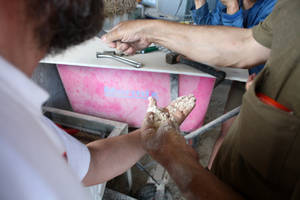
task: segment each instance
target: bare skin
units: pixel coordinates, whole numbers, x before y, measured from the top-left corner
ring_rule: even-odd
[[[156,113],[148,112],[144,121],[142,128],[142,144],[144,148],[149,154],[153,158],[165,167],[178,186],[185,198],[190,200],[203,199],[243,199],[229,187],[222,182],[216,177],[201,166],[198,161],[198,156],[191,146],[187,145],[186,141],[179,131],[177,122],[173,120],[168,119],[160,121],[158,127],[156,119],[157,119]],[[181,119],[185,119],[191,111],[189,107],[186,111],[182,111]]]
[[[0,0],[1,5],[0,16],[0,27],[2,27],[0,30],[0,55],[14,65],[24,73],[29,76],[32,74],[40,59],[44,57],[46,50],[40,49],[39,50],[38,45],[33,34],[33,24],[24,16],[23,11],[24,1],[10,1]],[[10,11],[15,10],[15,13]]]
[[[248,78],[247,82],[246,83],[246,87],[245,85],[246,89],[247,90],[248,90],[252,84],[256,76],[256,74],[251,74]]]
[[[253,6],[256,2],[256,0],[243,0],[243,7],[246,11],[247,10],[253,7]]]
[[[83,180],[83,184],[87,186],[102,183],[111,179],[123,173],[128,169],[134,165],[141,157],[145,155],[146,151],[142,148],[141,143],[141,137],[140,139],[141,131],[137,130],[126,135],[119,136],[101,140],[97,140],[86,145],[91,153],[91,161],[89,169],[87,174]]]
[[[226,13],[230,15],[232,15],[236,13],[239,9],[239,2],[236,0],[221,0],[222,4],[226,6]],[[247,10],[249,9],[255,4],[256,0],[243,0],[243,9]],[[196,10],[203,6],[206,2],[206,0],[194,0]]]
[[[89,169],[87,174],[83,181],[84,185],[92,185],[104,182],[113,178],[123,173],[128,169],[134,165],[146,152],[142,144],[145,140],[141,138],[142,131],[139,129],[129,134],[96,141],[86,144],[89,149],[92,157]],[[179,99],[181,101],[187,102],[185,97],[181,97],[171,102],[166,108],[160,108],[160,111],[164,113],[173,119],[179,126],[194,107],[196,105],[194,104],[187,109],[183,110],[179,108],[174,109],[178,103]],[[151,97],[149,105],[151,107],[156,107],[156,101]],[[157,118],[158,122],[162,119]],[[194,100],[195,103],[195,97]]]
[[[102,40],[107,43],[110,47],[115,48],[128,54],[132,54],[136,51],[144,48],[153,43],[161,45],[186,56],[191,59],[200,62],[215,66],[243,68],[251,68],[251,67],[265,62],[268,58],[270,54],[270,50],[260,44],[253,38],[251,29],[246,29],[221,26],[199,26],[182,24],[178,23],[159,20],[135,20],[120,23],[111,31],[102,37]]]
[[[236,13],[239,9],[239,4],[237,0],[219,0],[223,3],[222,4],[226,6],[226,13],[232,15]]]

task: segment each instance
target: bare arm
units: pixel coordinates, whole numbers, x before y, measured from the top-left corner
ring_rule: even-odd
[[[205,169],[200,165],[196,156],[192,154],[196,154],[192,148],[187,145],[183,146],[183,140],[182,145],[172,144],[167,147],[169,154],[161,153],[155,157],[167,170],[178,186],[182,192],[185,197],[190,200],[199,199],[228,199],[233,200],[238,199],[242,199],[240,195],[231,189],[230,187],[222,182],[214,175]],[[169,133],[172,134],[179,134],[177,133]],[[170,159],[172,157],[175,159]]]
[[[121,174],[134,165],[146,152],[142,145],[142,141],[141,130],[139,129],[129,134],[96,141],[89,143],[87,146],[91,154],[91,160],[88,172],[83,181],[83,185],[92,185],[104,182],[113,178]],[[195,102],[195,97],[186,96],[173,101],[164,109],[166,110],[170,110],[170,112],[178,124],[181,124],[185,118],[183,115],[187,115],[191,111],[194,106],[194,103],[184,112],[180,109],[173,109],[174,105],[179,101],[185,100],[187,102]],[[151,101],[151,105],[156,104],[155,100]]]
[[[167,21],[155,20],[135,20],[121,23],[101,39],[105,40],[111,47],[115,47],[123,51],[128,54],[132,54],[137,50],[145,47],[152,43],[156,43],[186,56],[193,60],[211,65],[228,67],[249,68],[258,64],[263,63],[268,59],[270,53],[270,49],[266,48],[255,41],[252,35],[252,30],[231,27],[217,26],[198,26],[182,24]]]
[[[185,198],[189,200],[208,199],[228,199],[232,200],[241,199],[243,198],[211,173],[203,168],[199,163],[197,153],[188,145],[186,143],[185,139],[179,133],[176,125],[172,124],[172,122],[162,123],[158,130],[157,130],[151,126],[153,117],[149,113],[147,118],[148,122],[144,124],[143,138],[144,142],[143,143],[145,148],[152,158],[159,162],[162,166],[166,168],[168,172],[178,186]]]
[[[169,106],[165,109],[160,109],[158,108],[154,99],[150,100],[147,114],[141,129],[141,137],[142,145],[152,158],[159,162],[164,167],[165,167],[178,186],[182,193],[188,200],[205,199],[228,199],[233,200],[242,198],[238,194],[212,174],[203,168],[198,162],[198,156],[191,146],[187,145],[186,141],[182,135],[180,135],[178,122],[182,122],[192,110],[195,104],[195,102],[192,96],[188,96],[185,98],[180,99]],[[176,121],[172,118],[176,116]],[[159,114],[162,112],[166,114]],[[166,116],[167,118],[161,116]]]
[[[134,165],[145,153],[145,152],[141,145],[140,130],[137,130],[129,134],[96,141],[89,143],[87,146],[91,154],[91,160],[89,170],[87,174],[83,180],[83,185],[93,185],[107,181],[123,173],[128,169]]]

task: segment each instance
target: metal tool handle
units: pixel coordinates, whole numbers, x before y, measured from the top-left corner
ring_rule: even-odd
[[[136,65],[137,69],[138,68],[142,67],[143,64],[141,63],[127,58],[116,56],[113,55],[113,57],[117,58],[115,59],[119,59],[123,61],[124,61],[124,64],[126,62],[131,63],[135,65]]]
[[[225,78],[226,77],[226,73],[223,71],[221,71],[217,70],[210,66],[205,64],[196,62],[188,59],[182,56],[180,56],[180,63],[182,63],[190,66],[200,70],[201,71],[202,71],[216,77],[217,79],[215,85],[215,87],[222,82]]]
[[[129,59],[113,55],[107,55],[99,53],[97,53],[96,56],[98,58],[110,58],[125,64],[127,64],[134,67],[138,68],[142,67],[142,63],[137,62]]]

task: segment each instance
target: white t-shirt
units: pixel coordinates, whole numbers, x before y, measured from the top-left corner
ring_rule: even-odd
[[[24,74],[1,57],[0,58],[0,142],[0,200],[45,200],[49,199],[53,200],[58,199],[66,200],[70,199],[75,200],[83,200],[89,197],[80,182],[87,172],[89,167],[90,159],[90,154],[86,146],[76,140],[57,127],[49,120],[42,115],[41,108],[42,104],[46,101],[49,95]],[[62,156],[66,151],[68,161]]]

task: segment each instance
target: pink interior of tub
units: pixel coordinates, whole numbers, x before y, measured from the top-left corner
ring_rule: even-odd
[[[58,65],[58,70],[69,100],[74,111],[81,113],[97,116],[108,119],[125,122],[134,127],[140,127],[146,112],[148,102],[147,97],[152,96],[157,99],[158,105],[161,107],[168,105],[171,97],[170,88],[170,75],[166,73],[143,72],[137,71],[96,68],[62,65]],[[214,78],[179,75],[179,96],[190,94],[194,94],[197,100],[195,108],[181,126],[181,130],[186,131],[191,131],[201,126],[209,103],[215,80]]]

